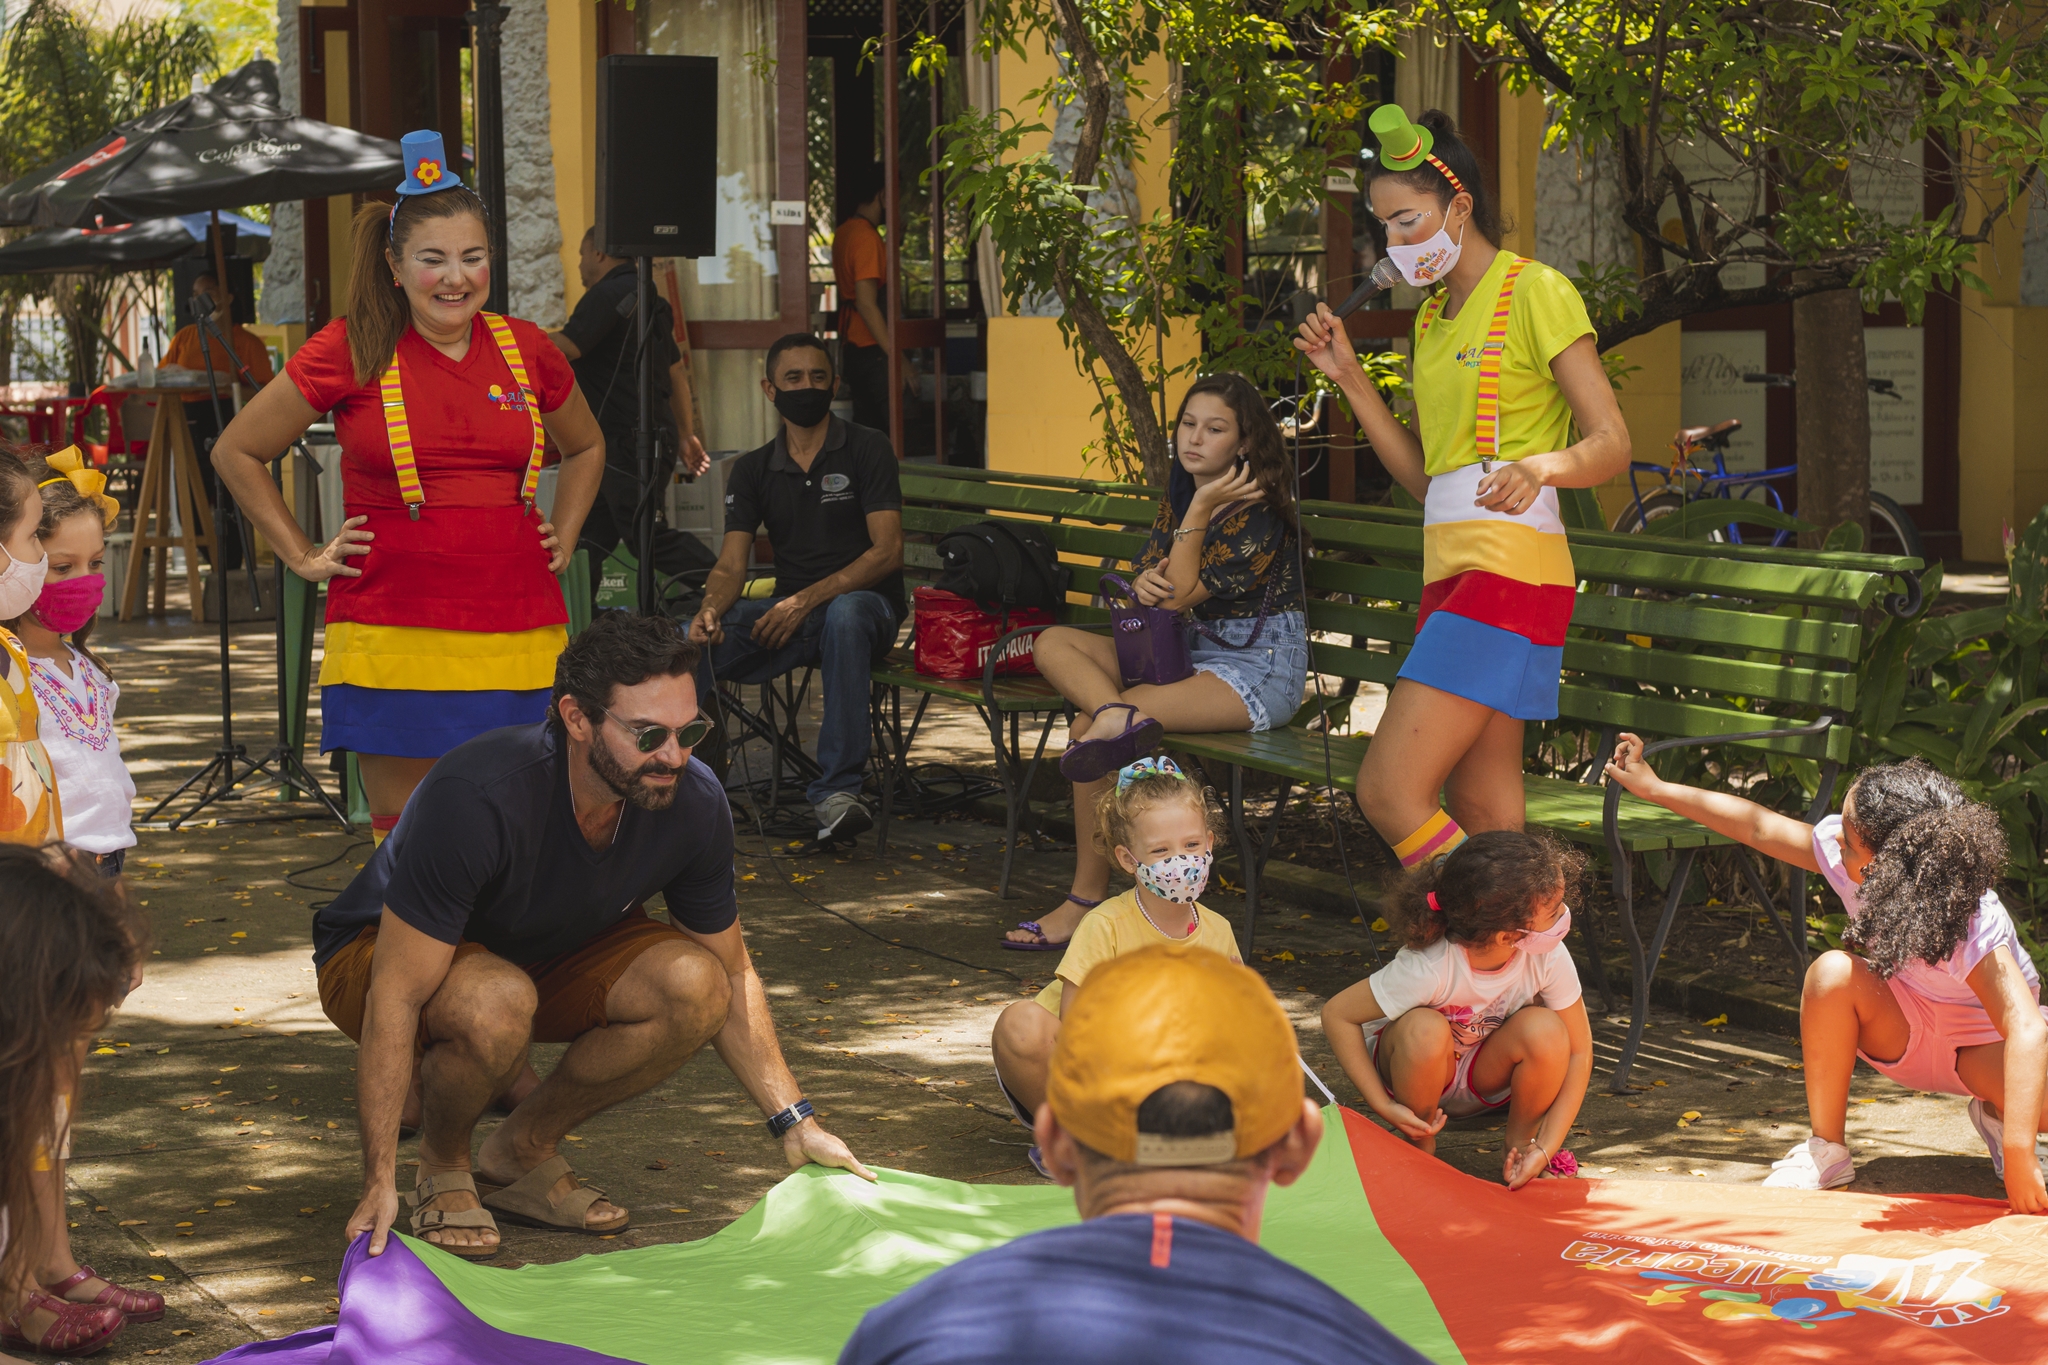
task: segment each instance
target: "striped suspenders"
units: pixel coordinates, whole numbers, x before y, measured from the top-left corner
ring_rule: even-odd
[[[1485,470],[1498,456],[1500,366],[1505,344],[1513,294],[1521,271],[1529,262],[1526,258],[1512,257],[1501,286],[1480,356],[1475,434],[1479,460]],[[1423,336],[1442,310],[1444,294],[1440,291],[1428,300],[1418,320],[1417,340]]]
[[[404,404],[397,349],[381,379],[381,398],[398,486],[411,518],[417,521],[425,501]],[[502,315],[486,312],[481,314],[508,368],[531,421],[532,435],[531,452],[522,487],[522,500],[529,511],[533,508],[546,438],[538,405],[524,362],[508,323]]]

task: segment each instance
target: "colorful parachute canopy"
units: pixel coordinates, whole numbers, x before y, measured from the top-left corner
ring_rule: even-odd
[[[1751,1365],[1757,1360],[1899,1365],[2037,1360],[2048,1323],[2048,1220],[2010,1215],[2002,1202],[1936,1196],[1886,1197],[1694,1183],[1541,1180],[1513,1194],[1420,1154],[1358,1115],[1330,1108],[1328,1135],[1309,1173],[1269,1200],[1263,1245],[1342,1291],[1422,1352],[1445,1365],[1582,1365],[1585,1360]],[[338,1324],[230,1351],[218,1361],[275,1365],[588,1365],[617,1359],[654,1365],[831,1362],[865,1310],[963,1256],[1075,1217],[1069,1192],[1046,1186],[975,1186],[886,1171],[879,1186],[813,1167],[791,1174],[745,1216],[710,1238],[506,1270],[473,1264],[402,1239],[373,1261],[359,1242],[346,1257]]]

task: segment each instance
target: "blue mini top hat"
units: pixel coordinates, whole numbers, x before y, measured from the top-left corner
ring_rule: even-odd
[[[402,162],[406,175],[395,191],[400,196],[422,195],[460,186],[464,183],[453,171],[445,155],[442,135],[429,129],[406,133],[401,140]]]

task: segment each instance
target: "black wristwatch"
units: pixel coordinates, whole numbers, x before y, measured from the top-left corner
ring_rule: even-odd
[[[800,1098],[797,1102],[768,1118],[766,1122],[772,1137],[780,1138],[788,1131],[806,1119],[813,1117],[815,1113],[813,1106],[807,1099]]]

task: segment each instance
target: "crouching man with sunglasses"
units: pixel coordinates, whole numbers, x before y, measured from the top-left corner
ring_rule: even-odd
[[[722,787],[690,753],[707,732],[693,675],[699,652],[671,621],[608,612],[570,642],[558,660],[549,720],[485,733],[441,757],[408,801],[396,828],[347,889],[314,917],[315,954],[322,1008],[360,1046],[357,1082],[365,1183],[346,1235],[370,1234],[372,1255],[380,1254],[399,1211],[394,1162],[409,1091],[417,1077],[421,1153],[409,1221],[414,1236],[473,1260],[497,1255],[499,1220],[603,1236],[627,1227],[629,1214],[580,1181],[557,1145],[582,1122],[661,1083],[710,1042],[762,1112],[792,1167],[815,1161],[873,1179],[842,1141],[821,1128],[785,1062],[736,915],[731,814]],[[526,1067],[534,1041],[569,1044],[549,1076],[535,1083]],[[517,1102],[471,1157],[474,1128],[495,1096]],[[650,918],[644,902],[660,893],[668,919]]]

